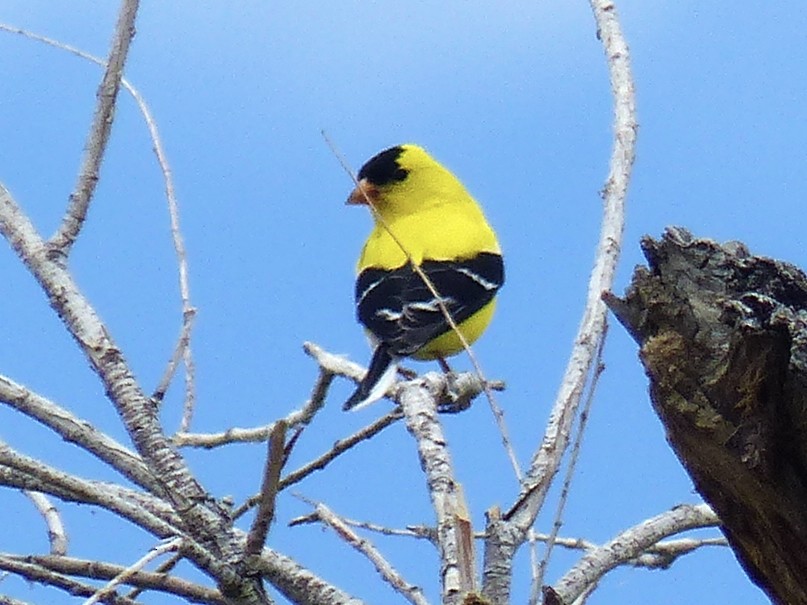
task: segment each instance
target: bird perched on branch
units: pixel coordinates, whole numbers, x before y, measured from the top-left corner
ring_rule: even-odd
[[[350,195],[347,204],[369,205],[376,223],[360,254],[355,292],[358,318],[369,334],[375,349],[366,375],[342,409],[356,409],[380,399],[394,382],[399,360],[406,357],[422,360],[440,360],[442,368],[447,369],[444,359],[463,350],[462,341],[445,315],[450,316],[467,343],[473,343],[487,327],[493,315],[496,293],[504,282],[504,267],[499,244],[479,205],[456,177],[419,146],[404,144],[382,151],[364,164],[358,175],[358,185]]]

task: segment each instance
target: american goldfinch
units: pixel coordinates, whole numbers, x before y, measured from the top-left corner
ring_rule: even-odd
[[[355,295],[358,319],[364,325],[375,347],[367,374],[342,409],[356,409],[380,399],[394,382],[400,358],[409,357],[420,360],[439,360],[446,369],[444,359],[463,350],[462,341],[451,328],[436,297],[412,265],[417,265],[428,277],[449,313],[468,343],[474,342],[487,327],[493,315],[496,293],[504,282],[504,266],[498,242],[480,207],[457,178],[419,146],[404,144],[382,151],[364,164],[358,175],[358,185],[350,195],[346,203],[372,205],[375,224],[363,248],[358,262]]]

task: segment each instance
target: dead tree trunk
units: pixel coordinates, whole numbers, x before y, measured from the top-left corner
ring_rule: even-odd
[[[640,356],[650,380],[651,401],[665,428],[668,440],[705,500],[709,502],[723,521],[723,531],[747,573],[778,605],[807,605],[807,275],[788,263],[751,255],[741,243],[722,244],[694,238],[685,229],[669,228],[660,241],[645,237],[641,244],[650,267],[637,267],[624,300],[607,293],[607,305],[640,345]]]

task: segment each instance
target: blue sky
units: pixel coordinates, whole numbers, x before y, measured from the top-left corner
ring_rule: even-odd
[[[500,396],[519,456],[526,465],[544,427],[580,316],[599,226],[599,197],[610,151],[611,101],[604,62],[587,1],[493,2],[319,2],[143,2],[126,75],[147,99],[158,121],[177,184],[191,271],[191,298],[199,310],[194,337],[199,397],[194,429],[201,431],[265,424],[306,400],[317,370],[300,348],[306,339],[365,364],[370,352],[353,316],[353,266],[371,220],[363,210],[342,205],[352,184],[320,136],[324,128],[355,168],[384,147],[407,141],[421,143],[456,173],[484,206],[505,250],[508,278],[492,328],[474,348],[487,375],[507,380],[508,390]],[[623,0],[617,4],[633,55],[640,124],[638,155],[629,198],[625,245],[616,291],[621,293],[640,257],[638,239],[675,223],[701,236],[745,241],[754,252],[807,266],[803,243],[807,85],[803,77],[807,16],[798,2],[781,2],[760,8],[725,2]],[[131,99],[122,96],[98,192],[72,261],[73,270],[147,390],[157,384],[179,329],[180,303],[162,184],[144,124]],[[606,365],[561,534],[599,541],[678,503],[699,501],[652,412],[635,344],[613,323],[605,356]],[[0,178],[45,234],[55,229],[73,185],[101,71],[79,58],[0,32]],[[0,373],[41,392],[122,439],[122,431],[95,377],[8,246],[0,246],[0,274],[6,287],[0,300]],[[411,438],[398,426],[295,488],[306,497],[325,501],[339,514],[399,526],[433,521]],[[604,580],[589,603],[766,602],[727,550],[712,549],[686,557],[667,571],[620,570]],[[518,490],[483,402],[463,415],[446,419],[446,429],[477,524],[492,504],[509,506]],[[393,602],[390,592],[359,557],[330,533],[311,527],[287,529],[284,522],[308,508],[286,495],[268,542],[369,603]],[[115,18],[115,3],[9,0],[0,7],[0,19],[101,55],[106,53]],[[214,495],[242,499],[256,490],[265,449],[245,444],[212,453],[187,451],[190,463]],[[88,518],[99,528],[113,528],[105,514],[64,505],[74,556],[105,556],[123,563],[136,560],[153,542],[136,531],[84,530]],[[40,429],[0,408],[0,437],[17,448],[89,478],[116,478]],[[352,386],[337,380],[325,411],[299,444],[288,468],[294,468],[386,410],[386,403],[352,415],[338,410]],[[387,538],[376,542],[403,573],[437,601],[436,558],[428,545]],[[45,533],[26,499],[0,492],[0,505],[21,522],[0,532],[0,551],[17,551],[35,535],[45,550]],[[0,584],[2,593],[56,605],[75,601],[8,578]],[[175,427],[181,394],[177,387],[167,396],[166,425]],[[547,579],[556,579],[577,557],[558,552]],[[525,601],[529,580],[524,573],[515,582],[513,603]]]

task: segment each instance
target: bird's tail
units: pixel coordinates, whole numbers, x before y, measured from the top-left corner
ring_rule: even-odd
[[[386,345],[380,344],[375,350],[366,375],[356,390],[343,406],[343,410],[358,410],[382,398],[395,381],[398,366],[396,357],[392,355]]]

